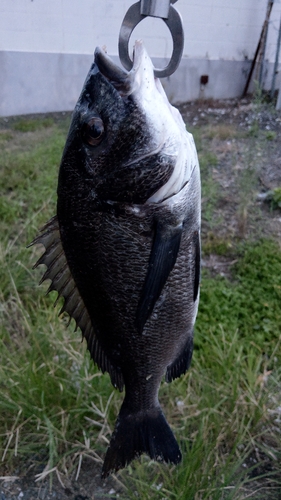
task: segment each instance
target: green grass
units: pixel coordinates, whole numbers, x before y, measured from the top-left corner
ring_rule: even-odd
[[[281,299],[281,252],[277,242],[265,240],[237,244],[209,237],[210,252],[229,254],[236,259],[230,279],[215,277],[203,271],[201,299],[195,334],[195,347],[191,370],[187,374],[171,384],[162,383],[160,401],[183,450],[183,463],[177,467],[152,463],[146,456],[137,460],[118,476],[127,488],[119,498],[203,500],[235,500],[247,498],[277,498],[281,482],[281,452],[280,432],[276,431],[279,416],[281,371],[280,367]],[[42,463],[46,470],[40,475],[52,477],[51,471],[61,474],[73,471],[77,476],[84,457],[100,463],[111,434],[122,396],[112,388],[108,376],[100,373],[93,365],[78,332],[74,333],[72,325],[66,329],[67,317],[58,317],[58,310],[52,306],[56,295],[44,296],[45,287],[37,285],[43,269],[31,270],[41,250],[34,247],[26,249],[26,245],[35,237],[39,227],[55,213],[57,172],[66,133],[66,123],[54,122],[41,126],[37,117],[35,128],[11,126],[1,134],[1,186],[0,227],[1,234],[0,263],[1,296],[0,369],[0,467],[0,475],[13,474],[15,463],[23,472],[27,463]],[[211,170],[218,162],[212,153],[205,154],[199,147],[201,157],[203,186],[210,186]],[[212,193],[208,207],[210,215],[217,202],[217,194]]]
[[[38,117],[38,118],[29,119],[25,118],[19,118],[14,121],[12,125],[12,127],[15,131],[26,132],[34,132],[44,128],[51,127],[54,123],[53,119],[51,117],[43,119]]]
[[[210,231],[207,235],[204,241],[204,246],[203,250],[205,255],[207,255],[214,254],[223,256],[230,255],[234,252],[234,245],[230,238],[225,238],[221,237]]]
[[[277,209],[277,208],[281,209],[281,187],[278,187],[273,190],[272,195],[271,205],[272,209]]]
[[[188,130],[193,134],[196,145],[200,166],[201,178],[202,200],[203,215],[204,219],[208,224],[211,229],[214,225],[214,216],[213,218],[214,209],[219,199],[219,189],[218,185],[213,178],[213,169],[218,165],[218,157],[205,145],[218,134],[222,133],[220,127],[216,127],[212,130],[208,127],[201,131],[196,128]]]
[[[206,323],[212,330],[220,323],[228,333],[238,331],[239,341],[243,340],[243,345],[250,343],[260,346],[261,351],[270,354],[272,344],[278,341],[281,331],[281,252],[279,246],[272,241],[262,240],[256,243],[241,245],[238,259],[233,269],[233,281],[220,277],[216,278],[214,287],[214,279],[205,272],[202,280],[200,312],[196,326],[198,331],[197,340],[201,338],[202,331],[203,343],[205,338],[204,332]]]

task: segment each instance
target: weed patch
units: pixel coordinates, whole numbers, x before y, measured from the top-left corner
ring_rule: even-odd
[[[252,244],[244,244],[241,248],[241,252],[237,263],[233,266],[232,281],[219,276],[215,281],[209,276],[207,272],[203,274],[201,293],[200,311],[196,325],[198,334],[195,338],[196,345],[200,348],[201,342],[205,342],[205,331],[206,325],[213,331],[218,325],[222,325],[226,333],[227,337],[237,331],[239,340],[244,346],[251,343],[259,346],[262,354],[270,355],[271,346],[276,344],[280,336],[281,328],[281,285],[280,281],[281,269],[281,252],[279,247],[276,243],[269,241],[262,241]]]
[[[40,118],[36,119],[32,119],[22,118],[18,119],[12,124],[12,128],[16,131],[23,132],[34,132],[40,129],[51,127],[54,123],[53,119],[50,116],[49,118],[41,119]]]
[[[203,251],[204,255],[216,254],[221,256],[225,255],[229,255],[234,252],[234,246],[233,242],[229,239],[218,236],[212,232],[208,232],[206,239],[204,241],[203,247]]]
[[[272,209],[277,209],[277,208],[281,209],[281,187],[278,187],[274,189],[272,193],[271,205]]]
[[[237,133],[236,127],[229,125],[222,124],[222,125],[218,124],[217,125],[207,126],[202,130],[203,135],[208,139],[214,139],[216,138],[222,141],[239,137],[240,135],[238,131]]]

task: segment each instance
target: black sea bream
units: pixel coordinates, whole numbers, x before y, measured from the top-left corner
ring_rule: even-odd
[[[86,340],[91,356],[100,369],[109,373],[113,385],[121,391],[125,388],[125,396],[104,462],[103,477],[123,467],[140,454],[146,453],[153,459],[177,464],[181,459],[181,452],[173,434],[163,415],[158,399],[159,386],[163,375],[169,383],[188,369],[192,357],[193,329],[198,308],[200,269],[200,178],[198,160],[192,135],[187,132],[179,112],[170,105],[159,80],[155,79],[152,64],[141,42],[136,42],[133,69],[128,73],[115,66],[103,50],[97,48],[94,61],[74,111],[61,163],[58,184],[57,215],[47,223],[35,242],[44,244],[46,251],[37,264],[45,264],[47,269],[43,278],[52,280],[49,290],[56,290],[65,300],[63,308],[76,322]]]

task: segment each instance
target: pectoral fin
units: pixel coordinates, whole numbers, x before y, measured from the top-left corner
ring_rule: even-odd
[[[157,222],[156,226],[154,239],[149,262],[148,270],[138,305],[136,316],[136,326],[140,334],[141,333],[147,320],[152,312],[154,307],[173,268],[176,261],[180,245],[182,233],[182,223],[176,226],[165,227],[160,224],[162,223]]]

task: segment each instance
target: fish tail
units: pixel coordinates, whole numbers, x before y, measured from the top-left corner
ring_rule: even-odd
[[[102,478],[106,477],[111,473],[115,472],[129,464],[135,458],[139,456],[143,453],[147,453],[151,459],[163,462],[178,464],[181,460],[181,452],[173,433],[168,424],[160,407],[140,411],[136,413],[128,410],[123,404],[118,417],[108,450],[106,454],[102,471]]]

